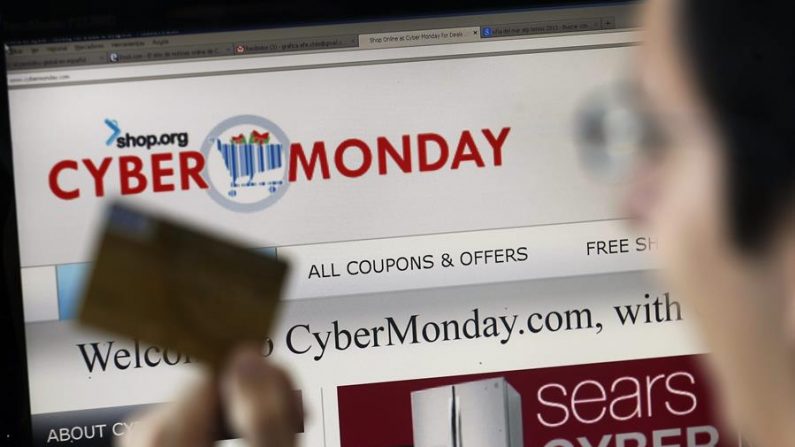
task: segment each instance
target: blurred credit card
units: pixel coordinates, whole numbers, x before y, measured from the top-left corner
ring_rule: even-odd
[[[185,353],[193,359],[204,361],[216,367],[220,365],[232,347],[243,342],[264,343],[276,312],[287,268],[285,263],[235,244],[137,210],[117,204],[111,207],[79,315],[82,324]]]

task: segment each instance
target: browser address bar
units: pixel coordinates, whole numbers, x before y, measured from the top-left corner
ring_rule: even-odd
[[[640,36],[634,31],[623,31],[508,40],[493,40],[454,44],[397,48],[344,50],[319,53],[241,57],[196,61],[176,61],[122,65],[110,65],[99,67],[76,68],[65,70],[36,70],[8,73],[8,88],[19,88],[39,86],[51,86],[108,81],[121,82],[134,79],[179,77],[192,75],[316,68],[339,65],[407,59],[429,59],[468,55],[520,52],[527,51],[630,44],[637,42]]]

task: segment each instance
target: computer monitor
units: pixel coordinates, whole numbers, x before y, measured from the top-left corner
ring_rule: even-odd
[[[154,404],[171,400],[198,369],[187,356],[158,346],[80,328],[73,323],[107,205],[119,199],[246,242],[249,247],[291,262],[283,312],[262,352],[294,375],[297,398],[307,417],[299,431],[301,446],[549,446],[734,445],[737,436],[718,427],[707,381],[696,366],[705,349],[693,335],[678,297],[648,277],[659,242],[653,234],[633,234],[616,204],[619,186],[589,173],[575,139],[574,118],[590,93],[627,77],[638,40],[629,4],[545,8],[209,32],[156,33],[5,42],[17,231],[20,284],[32,437],[34,445],[107,445],[136,426],[130,416]]]

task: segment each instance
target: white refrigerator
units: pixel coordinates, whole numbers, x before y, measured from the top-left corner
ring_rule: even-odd
[[[411,393],[413,436],[414,447],[523,447],[523,435],[521,405],[521,397],[513,387],[503,378],[488,379],[416,391]]]

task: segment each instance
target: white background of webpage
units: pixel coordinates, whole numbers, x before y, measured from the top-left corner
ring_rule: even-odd
[[[301,385],[309,418],[303,437],[305,445],[336,445],[339,441],[335,387],[340,385],[639,358],[686,354],[702,351],[687,330],[679,325],[634,329],[631,337],[617,329],[597,336],[578,334],[543,334],[530,338],[516,338],[504,345],[488,340],[392,347],[380,350],[326,354],[321,363],[310,356],[289,356],[283,346],[275,351],[274,358],[288,365]],[[366,327],[389,313],[404,319],[417,312],[428,318],[465,318],[474,306],[492,314],[504,313],[506,308],[517,315],[558,307],[594,306],[594,317],[607,321],[611,305],[627,304],[653,287],[638,273],[515,283],[499,282],[528,278],[500,265],[501,270],[493,271],[490,285],[385,293],[288,303],[278,335],[297,322],[325,330],[334,318],[353,327]],[[28,324],[31,401],[34,413],[162,401],[174,396],[173,386],[192,374],[181,367],[160,371],[112,372],[89,379],[74,346],[75,339],[91,340],[93,336],[79,333],[65,324],[54,323]],[[467,229],[494,228],[493,222],[530,224],[554,222],[598,220],[614,217],[607,199],[610,190],[585,182],[572,154],[560,150],[562,136],[570,134],[566,126],[551,127],[542,122],[537,129],[515,128],[521,140],[529,139],[548,150],[530,154],[515,163],[542,162],[558,167],[553,176],[538,174],[538,185],[557,197],[509,195],[493,181],[521,186],[522,191],[534,189],[524,183],[528,170],[509,166],[492,176],[479,177],[487,196],[500,197],[503,202],[488,210],[490,200],[478,202],[483,215],[474,217],[461,206],[445,225]],[[544,106],[538,113],[530,111],[532,118],[562,121],[562,117],[572,113],[573,99],[593,86],[616,77],[628,51],[624,49],[570,52],[558,54],[511,56],[500,60],[509,74],[513,60],[521,76],[490,80],[491,94],[477,95],[469,100],[481,105],[481,112],[449,113],[440,127],[451,133],[474,124],[479,116],[507,116],[520,123],[528,118],[527,110],[505,114],[501,100],[516,95],[514,91],[494,92],[495,85],[510,89],[525,83],[540,92],[547,92],[549,100],[533,101]],[[39,133],[27,132],[36,128],[40,102],[61,101],[95,88],[106,91],[108,87],[89,86],[60,89],[56,92],[26,91],[13,92],[15,151],[17,174],[39,173],[48,160],[35,150],[24,152],[20,148],[56,148],[46,154],[50,159],[75,155],[72,148],[97,146],[91,134],[88,143],[72,132],[60,132],[62,144],[54,145]],[[85,260],[101,207],[97,201],[66,210],[63,203],[45,211],[22,206],[20,222],[38,222],[35,227],[19,225],[29,231],[21,236],[23,253],[32,250],[30,259],[37,259],[45,247],[30,240],[48,233],[54,223],[38,221],[44,214],[64,215],[59,223],[74,237],[60,237],[62,242],[51,252],[55,258],[71,262]],[[418,213],[414,225],[381,220],[367,211],[378,195],[363,197],[364,206],[355,207],[345,199],[352,196],[350,183],[329,181],[326,186],[338,188],[330,207],[346,202],[352,219],[375,221],[384,225],[350,226],[350,234],[377,234],[377,230],[393,235],[438,232],[441,228]],[[483,84],[484,78],[450,81],[455,68],[477,72],[494,67],[493,60],[467,59],[459,61],[418,63],[446,66],[437,84],[433,79],[422,79],[425,90],[440,86],[453,91],[449,101],[441,104],[425,104],[425,109],[456,110],[454,97]],[[348,239],[344,226],[306,227],[298,232],[289,216],[267,230],[289,229],[317,240]],[[177,212],[201,221],[201,209],[207,197],[194,195],[178,202],[151,197],[141,198],[150,205],[164,209],[177,207]],[[345,77],[362,73],[408,79],[422,73],[422,65],[400,65],[344,70]],[[443,182],[466,193],[472,190],[449,172],[436,178],[417,178],[415,187],[421,192],[436,191],[439,198],[445,197],[436,182]],[[401,288],[380,279],[367,287],[330,291],[324,285],[303,295],[314,296],[383,292]],[[17,175],[20,204],[45,203],[38,180]],[[588,268],[535,277],[572,275],[647,268],[642,259],[625,257],[626,264],[611,266],[600,260],[603,270]],[[293,208],[278,207],[283,216],[296,212],[317,195],[309,186],[295,184],[284,201],[296,201]],[[514,232],[466,241],[493,246],[495,241],[524,244],[527,236]],[[307,121],[307,109],[329,116],[327,107],[308,107],[294,118],[286,116],[279,122],[292,129]],[[62,125],[76,128],[106,112],[107,107],[97,104],[98,113],[78,113]],[[147,96],[146,85],[129,84],[116,91],[115,99],[124,105],[126,94]],[[199,84],[210,90],[225,85],[219,76],[182,86],[188,90]],[[557,238],[540,237],[538,242],[567,243],[566,233],[577,234],[577,228],[564,228]],[[299,247],[294,254],[298,263],[317,259],[313,250]],[[418,101],[417,88],[388,97],[395,101]],[[245,83],[277,78],[287,83],[283,75],[258,74],[240,78]],[[520,208],[512,209],[506,201],[538,204],[531,216]],[[447,282],[424,284],[435,287],[467,283],[466,276],[450,276]],[[398,124],[422,129],[428,119],[409,117]],[[263,222],[257,220],[244,230],[256,239]],[[208,226],[229,232],[231,226],[222,219],[218,222],[202,222]],[[173,90],[179,80],[148,82]],[[156,126],[156,120],[141,119],[133,124],[142,128]],[[318,133],[334,134],[337,123],[316,129]],[[343,82],[346,91],[357,87],[338,78],[324,78],[329,82]],[[557,177],[565,177],[572,190],[561,190]],[[387,183],[380,192],[401,198]],[[573,264],[567,256],[557,259],[558,266]],[[319,245],[320,250],[358,243]],[[375,119],[366,113],[355,116],[361,122]],[[418,197],[409,185],[403,193],[410,197]],[[460,171],[458,177],[475,176],[480,173]],[[596,70],[571,72],[572,66]],[[291,289],[300,288],[302,283],[292,280]],[[581,240],[567,248],[579,249]],[[192,125],[188,119],[176,127]],[[368,99],[359,93],[357,103]],[[26,305],[36,299],[26,295]],[[62,373],[50,374],[56,366]],[[440,240],[449,236],[428,236]],[[342,123],[352,117],[341,116]],[[31,164],[34,157],[41,166]],[[376,182],[368,188],[378,190]],[[551,258],[540,259],[549,265]],[[445,242],[456,246],[460,241]],[[413,241],[424,245],[427,240]],[[411,202],[398,202],[405,207]]]
[[[300,385],[309,418],[303,438],[306,445],[339,445],[336,386],[344,385],[569,365],[692,354],[704,352],[685,324],[673,323],[624,327],[617,322],[613,307],[640,302],[644,293],[661,291],[641,272],[622,273],[405,291],[286,302],[281,324],[274,331],[274,360],[288,367]],[[75,344],[108,340],[108,336],[78,332],[63,323],[39,323],[29,325],[31,379],[37,385],[32,392],[38,403],[70,409],[84,406],[88,408],[149,402],[163,399],[174,392],[174,385],[188,380],[192,375],[190,368],[162,366],[148,368],[119,370],[111,366],[105,372],[89,374]],[[357,329],[387,325],[384,318],[392,318],[402,328],[417,314],[417,325],[472,318],[475,308],[480,318],[518,315],[517,326],[511,333],[503,330],[495,337],[429,342],[420,335],[418,344],[398,343],[376,347],[337,349],[332,339],[324,351],[314,337],[300,329],[293,337],[294,348],[307,353],[298,354],[287,349],[285,342],[289,329],[303,326],[323,337],[338,324],[339,329],[354,333]],[[589,309],[594,323],[604,324],[600,334],[596,328],[579,330],[519,334],[518,329],[532,313],[563,312],[568,309]],[[51,374],[56,364],[60,374]]]

